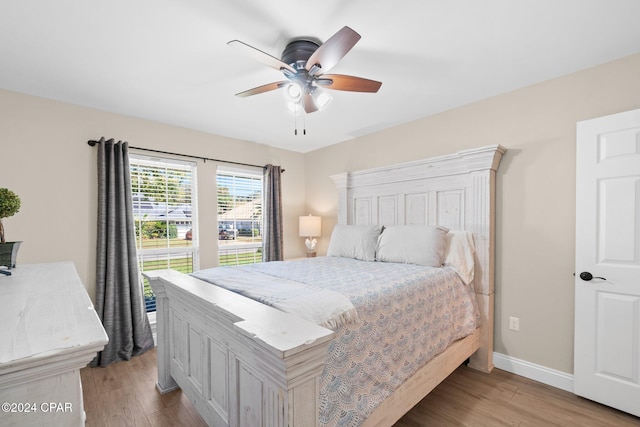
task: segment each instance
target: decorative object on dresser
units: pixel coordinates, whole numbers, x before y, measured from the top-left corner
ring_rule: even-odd
[[[308,238],[305,241],[306,251],[307,257],[316,257],[316,248],[317,240],[313,237],[317,237],[321,235],[321,217],[310,215],[299,217],[299,236]]]
[[[180,387],[209,425],[221,426],[244,425],[268,427],[337,425],[390,426],[468,358],[470,367],[487,372],[492,370],[493,339],[495,182],[497,169],[505,148],[495,145],[397,165],[332,175],[338,191],[338,223],[346,236],[356,236],[366,246],[351,250],[353,239],[342,239],[333,256],[252,265],[255,274],[249,278],[244,274],[247,270],[227,270],[230,274],[223,278],[229,287],[224,288],[172,270],[144,272],[157,296],[158,364],[158,391],[165,392]],[[317,294],[328,291],[306,281],[310,278],[333,281],[328,268],[315,268],[348,261],[354,268],[341,270],[349,283],[357,283],[362,271],[377,279],[379,269],[431,269],[433,274],[455,276],[456,287],[467,286],[465,307],[478,308],[458,338],[448,333],[447,340],[424,341],[412,347],[412,352],[396,353],[402,357],[441,347],[420,361],[396,370],[380,368],[364,349],[369,344],[386,349],[381,343],[394,329],[394,319],[387,313],[373,321],[369,317],[379,312],[365,306],[355,314],[360,319],[350,324],[351,314],[347,307],[332,320],[347,322],[334,329],[257,301],[263,299],[288,306],[296,297],[310,307],[327,303],[319,298],[310,304],[308,294],[291,293],[292,298],[281,300],[254,281],[260,274],[273,282],[286,282],[286,291],[307,286]],[[376,261],[368,238],[384,232],[383,225],[421,227],[442,245],[435,226],[442,226],[475,246],[471,253],[473,274],[462,274],[467,268],[449,269],[448,264],[457,258],[446,255],[443,267],[419,266],[406,263]],[[351,354],[366,356],[357,366],[378,368],[378,372],[409,375],[391,387],[378,387],[362,399],[345,400],[328,398],[333,394],[360,386],[351,382],[358,372],[326,377],[324,372],[336,368],[349,370]],[[442,305],[421,291],[409,311],[421,316]],[[382,284],[390,292],[384,301],[396,300],[398,280],[404,290],[408,282],[394,274],[395,279]],[[258,296],[256,301],[232,290],[239,283]],[[358,339],[360,327],[379,332],[373,340]],[[296,274],[285,280],[264,270],[272,268]],[[389,348],[405,343],[409,337],[404,333]],[[333,292],[357,305],[371,300],[352,300],[339,292]],[[391,254],[399,254],[393,247],[397,239],[391,239]],[[307,318],[316,317],[310,310],[303,310]],[[457,256],[458,261],[467,261],[469,256]],[[373,288],[362,285],[359,293]],[[451,316],[436,316],[439,321]],[[376,400],[383,391],[382,402]]]
[[[21,243],[20,241],[6,242],[2,219],[12,216],[19,211],[21,204],[19,196],[12,191],[6,188],[0,188],[0,267],[4,266],[9,269],[15,268],[17,255]],[[4,270],[0,270],[0,273],[7,275],[12,274]]]
[[[22,265],[11,277],[0,279],[0,374],[0,401],[3,405],[0,421],[1,426],[51,425],[69,427],[84,426],[85,417],[80,372],[108,342],[107,336],[73,264],[66,262],[60,263]]]

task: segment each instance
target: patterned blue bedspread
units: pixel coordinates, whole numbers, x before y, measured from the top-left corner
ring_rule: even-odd
[[[267,274],[332,290],[346,295],[357,310],[359,321],[342,326],[329,347],[325,367],[321,377],[321,395],[320,422],[322,426],[359,426],[373,410],[405,380],[432,358],[445,350],[451,343],[472,333],[481,322],[473,289],[465,285],[454,270],[447,268],[437,268],[406,264],[361,261],[336,257],[320,257],[292,261],[257,264],[245,267]]]

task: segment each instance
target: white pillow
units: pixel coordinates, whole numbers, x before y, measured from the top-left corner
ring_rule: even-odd
[[[428,226],[408,225],[410,226],[394,226],[386,227],[380,236],[378,243],[377,261],[390,262],[424,265],[436,267],[440,267],[445,263],[446,243],[445,237],[448,231],[447,228],[439,226],[434,227]]]
[[[375,261],[375,255],[378,238],[382,230],[382,226],[365,226],[345,225],[337,224],[334,228],[326,256],[355,258],[355,259],[367,261]]]
[[[475,247],[472,232],[461,230],[451,230],[447,235],[447,250],[445,262],[445,266],[454,268],[465,284],[470,284],[474,277],[474,261]]]

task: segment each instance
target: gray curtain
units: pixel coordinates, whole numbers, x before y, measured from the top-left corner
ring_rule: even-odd
[[[98,213],[96,295],[95,307],[109,338],[109,342],[89,365],[93,367],[99,366],[105,367],[111,363],[122,360],[130,360],[132,356],[140,355],[154,346],[151,328],[146,314],[136,257],[136,247],[132,205],[128,152],[128,144],[124,142],[115,143],[113,139],[106,141],[102,138],[98,146]]]
[[[265,207],[263,209],[263,226],[264,230],[263,239],[263,262],[283,260],[283,226],[282,213],[281,190],[281,177],[282,171],[280,166],[266,165],[264,168],[263,178]]]

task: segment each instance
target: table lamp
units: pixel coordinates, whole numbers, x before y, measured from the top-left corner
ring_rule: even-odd
[[[307,216],[299,216],[299,237],[307,237],[305,243],[307,250],[307,257],[316,257],[316,247],[317,241],[314,237],[321,236],[321,217],[317,216],[309,215]]]

